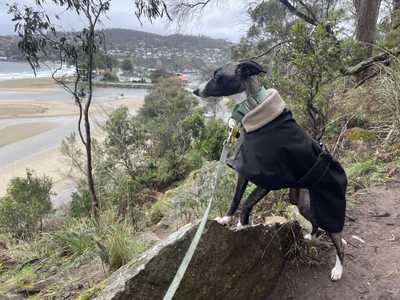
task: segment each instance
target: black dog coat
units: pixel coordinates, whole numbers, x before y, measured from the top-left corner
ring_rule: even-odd
[[[228,161],[229,166],[258,186],[268,190],[275,190],[285,188],[306,188],[310,190],[311,210],[318,226],[327,232],[336,233],[343,230],[346,204],[345,197],[347,185],[347,180],[345,172],[339,163],[314,140],[296,123],[289,111],[285,109],[280,115],[270,122],[258,129],[247,133],[243,131],[238,141],[236,151],[233,159]]]

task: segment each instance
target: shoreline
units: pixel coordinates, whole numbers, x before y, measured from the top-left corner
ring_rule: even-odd
[[[52,178],[54,185],[53,189],[59,196],[52,199],[53,205],[56,208],[70,201],[70,193],[72,182],[68,175],[72,170],[60,151],[60,143],[45,150],[38,150],[35,142],[52,130],[58,128],[64,128],[64,124],[54,120],[55,117],[78,116],[78,108],[73,102],[69,103],[54,99],[54,101],[27,100],[19,99],[17,94],[16,100],[0,100],[0,152],[2,148],[5,155],[11,150],[5,146],[13,144],[17,147],[20,141],[24,145],[33,145],[29,156],[19,158],[1,167],[0,172],[0,197],[4,196],[10,179],[19,176],[25,176],[26,169],[32,169],[38,177],[45,175]],[[37,78],[35,79],[17,79],[0,81],[0,92],[11,93],[15,97],[12,93],[27,92],[50,92],[60,88],[49,78]],[[111,99],[107,102],[93,103],[90,112],[93,124],[100,119],[105,119],[110,112],[120,106],[126,106],[132,112],[136,111],[142,107],[144,102],[144,96],[128,96]],[[99,127],[93,131],[93,136],[99,138],[102,134]],[[42,144],[47,145],[53,143],[45,140]]]

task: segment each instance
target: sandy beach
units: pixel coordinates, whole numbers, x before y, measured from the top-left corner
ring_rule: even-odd
[[[25,139],[44,132],[61,125],[57,123],[42,123],[38,122],[36,123],[25,123],[14,125],[4,127],[0,129],[0,147],[3,146],[20,141],[21,140]]]
[[[29,78],[25,79],[17,79],[0,81],[0,91],[3,90],[16,90],[21,91],[21,90],[25,91],[36,90],[40,89],[41,90],[53,90],[57,88],[57,85],[52,78]]]
[[[0,119],[11,118],[53,117],[58,116],[78,115],[78,107],[72,103],[70,104],[59,102],[40,102],[36,101],[28,102],[26,101],[22,102],[0,101]],[[102,114],[106,112],[108,113],[119,106],[125,106],[132,110],[138,109],[143,105],[144,99],[142,98],[121,97],[121,99],[107,103],[93,104],[90,109],[92,114]]]
[[[68,103],[54,99],[54,101],[40,101],[36,100],[28,101],[21,101],[17,99],[15,101],[11,100],[0,101],[0,152],[5,147],[15,145],[16,148],[22,140],[29,141],[36,136],[40,136],[64,125],[61,121],[57,123],[57,116],[60,120],[67,116],[74,123],[74,116],[78,117],[78,109],[72,100]],[[27,168],[35,171],[37,175],[46,175],[52,177],[54,182],[54,191],[58,194],[65,194],[66,189],[71,188],[71,181],[66,176],[70,170],[66,160],[62,155],[58,146],[43,151],[35,152],[27,158],[19,159],[0,168],[0,196],[5,194],[8,182],[15,176],[24,176]],[[143,104],[144,98],[139,96],[135,97],[130,96],[124,97],[122,94],[118,99],[113,101],[93,104],[91,108],[90,114],[93,121],[104,119],[114,109],[120,106],[127,106],[131,112],[140,108]],[[43,92],[52,90],[58,88],[50,78],[40,78],[38,79],[20,79],[4,81],[0,81],[0,94],[4,91],[26,91],[33,90]],[[101,135],[100,129],[96,129],[94,134],[98,136]],[[58,206],[63,203],[53,203]]]
[[[36,175],[42,176],[44,175],[49,176],[52,178],[55,185],[55,191],[60,192],[66,183],[64,175],[68,169],[67,165],[66,165],[62,155],[58,148],[50,150],[46,151],[37,154],[33,156],[27,160],[20,160],[1,168],[0,175],[0,195],[4,195],[6,191],[7,186],[9,182],[13,177],[20,176],[24,176],[26,172],[26,169],[34,170]]]

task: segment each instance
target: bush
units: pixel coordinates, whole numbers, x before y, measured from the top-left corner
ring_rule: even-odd
[[[41,227],[42,221],[45,215],[51,211],[52,206],[50,198],[54,193],[50,192],[53,186],[52,180],[48,177],[44,176],[42,178],[34,176],[30,170],[26,170],[26,177],[16,177],[11,180],[7,190],[6,196],[1,199],[0,204],[0,229],[2,232],[9,233],[18,238],[28,238]]]
[[[218,119],[212,119],[207,123],[200,141],[200,150],[207,160],[219,160],[223,147],[223,143],[226,139],[228,133],[226,129],[226,126],[222,120]]]
[[[113,82],[119,82],[119,77],[114,74],[110,72],[105,72],[103,75],[102,81]]]
[[[124,59],[121,64],[121,69],[125,72],[132,72],[133,70],[133,65],[131,60],[129,59]]]
[[[362,128],[357,127],[353,127],[355,128],[348,129],[345,134],[345,137],[350,141],[359,141],[372,142],[372,141],[376,140],[376,136],[374,133]]]
[[[81,190],[77,192],[73,192],[71,196],[70,211],[70,215],[73,217],[79,217],[88,216],[90,215],[91,207],[91,199],[90,194],[88,190]]]

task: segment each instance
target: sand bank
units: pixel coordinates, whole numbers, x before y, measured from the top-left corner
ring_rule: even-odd
[[[60,102],[40,102],[36,101],[28,102],[22,102],[0,101],[0,118],[4,119],[4,118],[49,117],[59,116],[78,115],[78,108],[71,100],[71,104]],[[140,108],[144,104],[144,99],[139,97],[129,98],[127,97],[120,100],[99,104],[93,104],[91,108],[91,114],[97,114],[106,112],[110,112],[114,109],[120,106],[126,106],[132,110]]]
[[[65,178],[63,175],[62,171],[68,170],[63,157],[58,148],[56,148],[36,154],[29,159],[25,160],[20,160],[1,168],[0,177],[0,196],[4,195],[6,191],[7,186],[9,182],[13,177],[20,176],[25,176],[27,168],[35,171],[35,174],[41,176],[45,175],[50,176],[55,184],[55,187],[62,187],[65,183]],[[55,191],[60,190],[56,188]]]
[[[35,78],[17,79],[0,81],[0,90],[13,90],[22,91],[51,90],[57,89],[57,85],[52,78],[47,78],[43,77],[45,78]]]
[[[42,123],[38,122],[36,123],[25,123],[14,125],[4,127],[0,129],[0,147],[31,137],[50,130],[56,128],[62,124],[51,122],[44,122]]]

